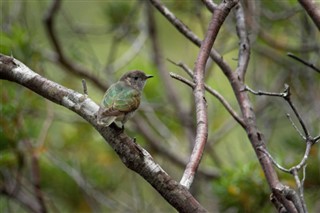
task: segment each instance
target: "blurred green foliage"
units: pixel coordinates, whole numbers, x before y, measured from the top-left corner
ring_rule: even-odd
[[[237,206],[239,212],[255,212],[259,208],[259,212],[263,212],[263,209],[266,209],[267,204],[265,201],[269,199],[269,195],[270,193],[265,181],[264,175],[259,166],[255,163],[249,163],[247,164],[241,164],[233,168],[227,168],[223,173],[221,178],[213,183],[214,191],[220,199],[221,212],[225,211],[229,208]]]
[[[9,173],[14,177],[19,174],[24,177],[26,185],[32,183],[31,160],[32,153],[37,155],[40,167],[41,187],[49,210],[61,212],[90,212],[97,209],[104,212],[175,212],[171,206],[141,178],[123,166],[116,154],[93,128],[77,115],[48,101],[26,89],[11,82],[0,80],[1,101],[0,106],[0,187],[4,182],[5,174]],[[140,51],[119,70],[106,71],[106,67],[123,56],[133,45],[138,34],[146,28],[145,5],[140,1],[93,1],[89,3],[85,1],[63,1],[55,26],[64,51],[69,59],[90,70],[90,74],[104,80],[107,85],[115,81],[127,70],[140,69],[155,76],[146,86],[142,105],[139,113],[162,134],[161,142],[170,149],[177,150],[177,154],[187,157],[190,151],[189,142],[176,116],[177,112],[166,98],[164,85],[152,60],[152,48],[148,39]],[[294,53],[305,59],[312,61],[319,67],[319,33],[306,27],[310,21],[301,10],[281,20],[271,20],[266,14],[278,15],[288,8],[300,8],[296,1],[284,1],[278,2],[265,0],[260,3],[263,8],[259,27],[267,32],[273,40],[267,40],[251,29],[250,36],[252,43],[251,57],[246,81],[251,88],[278,92],[282,92],[284,82],[292,86],[293,99],[313,134],[320,134],[319,124],[320,76],[297,62],[289,59],[285,55],[289,48],[272,48],[272,41],[280,42],[285,47],[294,47]],[[227,112],[214,97],[207,95],[209,119],[209,148],[203,157],[202,166],[219,169],[223,174],[218,180],[197,179],[196,197],[209,211],[234,212],[252,212],[258,208],[263,212],[274,212],[274,208],[269,201],[269,189],[253,151],[244,131],[232,120]],[[81,77],[67,72],[51,58],[53,49],[46,33],[42,18],[52,1],[3,1],[2,6],[2,29],[0,33],[0,52],[17,58],[35,71],[47,78],[69,88],[82,92]],[[278,162],[287,167],[297,164],[304,151],[304,143],[284,114],[293,114],[283,100],[276,98],[252,96],[259,127],[266,137],[267,147]],[[158,35],[164,62],[168,71],[187,76],[183,71],[165,60],[182,61],[192,69],[199,50],[188,41],[157,12],[155,13]],[[202,39],[211,14],[196,1],[162,1]],[[310,212],[319,210],[319,199],[320,174],[319,167],[320,155],[319,147],[315,146],[312,150],[306,171],[305,194]],[[231,67],[236,68],[237,48],[238,42],[232,16],[222,28],[214,45]],[[129,121],[126,125],[126,133],[132,137],[136,137],[139,144],[145,147],[168,173],[178,181],[184,169],[175,165],[165,156],[157,152],[151,144],[137,131],[133,122]],[[207,84],[221,93],[237,111],[239,111],[231,87],[215,63],[208,63]],[[181,83],[172,79],[173,84],[183,104],[194,118],[192,90]],[[0,194],[0,207],[15,212],[26,212],[23,207]],[[99,90],[95,85],[87,81],[90,98],[99,103],[104,91]],[[296,187],[292,176],[278,172],[285,184]],[[318,44],[318,49],[298,52],[316,40]],[[150,108],[154,110],[157,120],[151,117]],[[304,40],[306,32],[309,40]],[[26,141],[31,144],[31,148],[26,145]],[[211,204],[214,199],[217,205]]]

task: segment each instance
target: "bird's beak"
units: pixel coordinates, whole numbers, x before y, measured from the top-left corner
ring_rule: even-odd
[[[151,75],[147,75],[147,79],[154,77]]]

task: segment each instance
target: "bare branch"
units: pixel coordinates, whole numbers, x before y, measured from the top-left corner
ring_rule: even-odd
[[[314,70],[319,73],[320,73],[320,69],[318,68],[313,64],[306,61],[291,53],[287,53],[288,56],[298,61]]]
[[[237,100],[241,109],[246,132],[254,150],[255,150],[257,157],[258,158],[270,188],[273,191],[280,186],[284,186],[280,182],[278,177],[271,163],[277,163],[269,156],[265,146],[265,140],[263,134],[258,130],[256,122],[255,114],[254,114],[251,101],[249,99],[248,94],[243,92],[243,88],[247,88],[244,84],[245,75],[250,57],[250,49],[247,32],[245,24],[246,19],[243,12],[240,2],[237,7],[236,13],[237,21],[237,30],[240,41],[239,53],[238,57],[239,59],[238,66],[235,73],[231,76],[227,76],[237,98]],[[280,193],[276,193],[275,196],[277,201],[281,202],[280,206],[278,202],[274,202],[277,207],[285,207],[286,211],[291,212],[296,212],[294,206],[286,199],[284,195]],[[269,157],[265,157],[266,154]]]
[[[200,38],[196,35],[180,20],[166,7],[162,4],[160,0],[150,0],[154,7],[156,7],[158,10],[177,30],[194,44],[199,47],[200,47],[202,42]],[[224,73],[227,77],[232,75],[232,70],[230,66],[226,63],[221,55],[213,48],[212,48],[210,52],[210,57],[214,60]],[[233,0],[237,2],[239,0]]]
[[[175,79],[180,81],[191,87],[193,89],[195,87],[195,83],[181,76],[174,73],[170,72],[170,76]]]
[[[286,114],[286,115],[288,119],[289,119],[291,123],[294,128],[302,138],[303,140],[307,139],[305,137],[298,128],[293,121],[289,113]]]
[[[284,99],[289,105],[298,119],[301,126],[304,132],[305,136],[304,138],[306,139],[310,137],[309,131],[308,130],[301,116],[296,108],[292,102],[290,97],[291,97],[290,89],[289,85],[286,84],[285,87],[284,92],[281,93],[277,93],[260,91],[257,92],[251,89],[247,86],[246,85],[245,90],[249,91],[254,94],[257,95],[263,95],[280,97],[284,98]]]
[[[240,40],[239,50],[238,57],[238,66],[236,71],[241,79],[244,79],[246,70],[247,70],[248,65],[250,57],[250,46],[247,31],[245,22],[245,18],[243,9],[240,2],[239,2],[235,8],[236,20],[236,24],[237,34]]]
[[[60,64],[63,68],[70,72],[83,78],[88,79],[94,83],[97,87],[103,90],[107,89],[105,82],[93,75],[91,75],[89,70],[85,69],[82,65],[76,64],[69,60],[66,56],[63,51],[63,49],[59,40],[54,27],[55,21],[56,16],[60,8],[61,4],[61,0],[53,0],[52,3],[45,14],[44,18],[45,28],[46,29],[52,45],[56,52],[56,53],[51,54],[49,55],[49,59]]]
[[[224,98],[220,93],[213,89],[209,86],[205,84],[205,90],[218,99],[220,102],[224,107],[237,122],[244,128],[245,128],[245,125],[242,119],[226,100]],[[192,88],[192,90],[195,86],[196,85],[192,82],[174,73],[170,73],[170,76],[186,84]],[[188,70],[188,66],[187,68],[186,65],[182,63],[178,63],[182,66]]]
[[[195,64],[194,73],[193,79],[195,83],[194,92],[193,90],[196,109],[196,117],[197,125],[196,136],[193,150],[191,154],[189,162],[185,170],[180,183],[188,188],[190,188],[194,178],[195,174],[200,163],[205,145],[207,141],[208,131],[207,104],[205,99],[204,74],[205,70],[205,66],[215,40],[222,24],[228,15],[231,9],[238,1],[229,0],[231,1],[224,1],[219,5],[217,10],[213,15],[208,27],[205,38],[201,45],[199,54]]]
[[[287,169],[281,166],[281,165],[276,162],[276,161],[267,150],[263,147],[258,147],[257,149],[262,152],[266,155],[268,156],[268,157],[277,168],[282,171],[288,173],[290,173],[290,170]]]
[[[295,169],[293,170],[292,171],[292,175],[293,175],[296,182],[296,183],[298,190],[300,200],[296,199],[294,203],[296,207],[299,211],[300,212],[308,213],[307,212],[306,206],[303,194],[303,184],[302,186],[301,182],[299,178],[298,171],[299,170]]]
[[[170,59],[167,59],[168,61],[177,66],[182,68],[191,78],[193,78],[193,74],[194,75],[192,70],[185,64],[181,62],[179,62],[177,63]]]
[[[203,4],[213,13],[216,8],[217,10],[218,5],[214,3],[210,0],[202,0]]]
[[[316,26],[317,26],[318,30],[320,30],[320,10],[319,6],[315,1],[307,0],[298,0],[299,2],[306,11],[313,21]]]
[[[85,79],[82,79],[82,81],[83,91],[85,95],[88,95],[88,92],[86,83]]]

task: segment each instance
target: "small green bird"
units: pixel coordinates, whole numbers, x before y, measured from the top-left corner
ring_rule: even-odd
[[[146,75],[144,72],[137,70],[126,72],[119,81],[111,85],[105,93],[100,105],[97,116],[97,121],[99,125],[109,126],[112,122],[117,121],[121,121],[122,124],[122,128],[124,128],[124,124],[128,119],[132,117],[134,113],[140,105],[141,94],[146,82],[146,80],[154,76]]]

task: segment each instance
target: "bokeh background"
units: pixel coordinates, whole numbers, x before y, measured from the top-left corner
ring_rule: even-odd
[[[15,57],[41,75],[64,86],[79,92],[83,91],[81,80],[86,79],[90,98],[99,104],[106,88],[128,70],[139,69],[155,77],[147,82],[144,92],[143,102],[137,115],[126,124],[126,133],[137,140],[173,178],[179,181],[191,150],[195,127],[195,116],[192,90],[184,84],[168,76],[171,71],[191,80],[184,70],[168,61],[183,62],[192,69],[199,49],[178,32],[167,20],[146,1],[62,1],[54,22],[55,34],[66,58],[72,64],[85,70],[85,75],[77,73],[75,69],[66,67],[59,59],[48,33],[45,18],[53,1],[11,0],[2,0],[0,4],[1,16],[0,52]],[[45,205],[49,212],[176,212],[151,186],[138,175],[126,168],[116,154],[95,130],[78,115],[39,96],[17,84],[0,80],[1,103],[0,134],[0,212],[29,212],[28,208],[16,197],[9,196],[3,190],[5,184],[15,184],[25,191],[25,196],[34,197],[34,177],[38,175]],[[258,1],[242,1],[245,11],[252,50],[246,81],[252,89],[282,93],[285,83],[291,86],[292,99],[313,136],[320,135],[320,74],[287,56],[288,51],[320,68],[320,38],[318,30],[296,0],[262,0]],[[197,176],[191,192],[210,212],[257,212],[275,212],[274,206],[269,201],[270,192],[258,162],[246,134],[216,98],[207,93],[209,120],[208,144],[200,168],[203,172]],[[306,145],[285,115],[289,113],[297,126],[301,129],[289,106],[280,98],[251,95],[259,128],[266,138],[268,149],[278,163],[288,168],[300,162]],[[189,0],[173,1],[165,0],[164,4],[196,34],[203,39],[211,14],[201,2]],[[319,144],[312,147],[305,176],[305,198],[310,212],[320,211],[320,157]],[[238,41],[235,28],[235,16],[232,12],[222,27],[215,42],[214,47],[232,67],[236,69],[238,53]],[[206,83],[220,93],[238,113],[240,111],[229,83],[217,65],[210,60],[207,65]],[[282,182],[294,188],[295,182],[292,176],[279,172]],[[166,81],[170,81],[180,108],[173,104]],[[103,87],[88,77],[103,82]],[[155,36],[150,35],[150,29],[154,30]],[[180,112],[184,113],[185,119],[181,119]],[[39,165],[39,173],[34,172]]]

